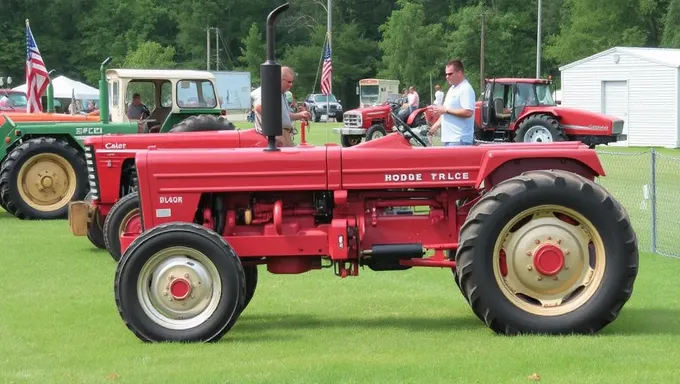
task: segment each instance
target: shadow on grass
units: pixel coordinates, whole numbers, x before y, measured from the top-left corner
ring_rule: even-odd
[[[309,315],[248,315],[244,313],[233,328],[237,332],[253,332],[258,333],[269,330],[302,329],[311,329],[348,328],[357,329],[361,328],[370,329],[402,329],[414,332],[427,332],[441,330],[449,331],[454,330],[463,330],[482,329],[487,327],[474,316],[456,317],[442,317],[432,318],[428,317],[390,316],[380,316],[371,318],[353,317],[317,317]]]
[[[600,333],[606,335],[680,335],[680,309],[676,308],[624,308],[618,318]]]

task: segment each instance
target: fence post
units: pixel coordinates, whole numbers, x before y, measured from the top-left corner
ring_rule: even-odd
[[[655,149],[651,148],[651,165],[650,169],[651,173],[651,222],[651,247],[652,253],[657,253],[657,236],[656,199],[656,156]]]

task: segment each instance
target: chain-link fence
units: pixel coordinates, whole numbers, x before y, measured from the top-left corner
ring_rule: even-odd
[[[651,252],[666,256],[680,258],[680,216],[677,209],[679,204],[675,201],[680,195],[680,158],[651,149],[643,152],[635,152],[607,150],[597,150],[607,176],[597,179],[627,210],[638,238],[640,251]]]

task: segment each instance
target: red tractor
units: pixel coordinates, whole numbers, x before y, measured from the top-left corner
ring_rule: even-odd
[[[262,65],[263,129],[267,139],[267,148],[205,149],[150,149],[138,151],[135,157],[144,230],[120,235],[123,254],[115,274],[114,295],[118,311],[128,328],[142,341],[217,341],[233,327],[255,293],[259,264],[273,274],[298,274],[329,267],[340,277],[357,276],[361,266],[377,271],[400,271],[420,266],[448,269],[476,316],[491,329],[501,334],[548,334],[595,333],[613,321],[631,296],[638,269],[637,239],[625,209],[594,179],[605,174],[596,152],[579,142],[540,144],[495,144],[456,148],[427,146],[407,125],[398,125],[398,132],[347,149],[333,144],[277,149],[275,136],[281,134],[280,67],[273,57],[274,19],[289,6],[285,4],[270,13],[267,22],[267,61]],[[419,207],[408,214],[392,214],[392,207]]]
[[[390,133],[398,132],[395,126],[394,116],[399,109],[406,101],[404,98],[393,98],[380,105],[354,109],[344,113],[343,118],[344,126],[341,128],[335,128],[334,132],[340,134],[342,146],[349,147],[360,144],[362,140],[369,141],[385,136]],[[405,122],[410,128],[422,130],[422,127],[430,126],[437,120],[438,116],[424,107],[417,109],[409,114]]]
[[[69,227],[74,236],[86,236],[97,248],[106,248],[116,262],[121,257],[119,237],[121,233],[136,230],[141,231],[141,221],[137,191],[137,174],[135,164],[135,153],[152,145],[158,148],[217,148],[262,147],[266,146],[266,139],[253,129],[237,131],[232,123],[222,117],[218,118],[208,115],[202,115],[189,118],[172,128],[168,134],[153,133],[143,134],[112,134],[88,137],[83,141],[91,191],[84,201],[72,201],[69,206]]]
[[[626,140],[626,136],[623,132],[624,121],[616,117],[557,106],[552,96],[552,79],[534,79],[506,78],[504,79],[486,79],[483,100],[476,103],[475,114],[475,135],[477,140],[489,142],[535,142],[580,141],[593,148],[597,145]]]

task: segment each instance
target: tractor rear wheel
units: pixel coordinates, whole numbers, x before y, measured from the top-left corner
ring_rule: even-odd
[[[68,213],[68,205],[70,201],[83,199],[88,191],[87,167],[84,158],[79,151],[64,140],[50,137],[40,137],[26,141],[12,150],[7,157],[0,170],[0,194],[8,212],[21,219],[56,219],[65,218]]]
[[[595,333],[616,319],[621,309],[631,296],[638,269],[638,255],[637,240],[627,212],[607,191],[592,181],[570,172],[545,170],[528,172],[500,183],[482,197],[471,210],[460,232],[460,245],[456,253],[456,271],[461,287],[473,310],[495,332],[505,334],[546,334]]]
[[[207,115],[195,115],[187,118],[174,126],[169,132],[187,132],[210,131],[231,130],[235,130],[234,124],[221,116]]]
[[[120,260],[121,256],[120,236],[124,233],[141,233],[143,230],[143,224],[139,204],[138,192],[133,192],[122,197],[115,203],[106,216],[103,227],[104,239],[106,247],[113,259],[117,262]]]
[[[516,142],[556,142],[567,141],[568,138],[557,120],[553,116],[541,114],[538,114],[530,116],[520,123],[516,132],[514,140]]]
[[[197,224],[175,222],[152,228],[133,241],[122,257],[115,274],[114,294],[119,313],[129,329],[140,339],[146,342],[174,341],[189,342],[209,342],[218,340],[231,329],[242,311],[246,294],[246,281],[243,267],[233,248],[218,234]]]
[[[91,242],[95,246],[100,249],[105,249],[106,247],[104,238],[103,227],[103,223],[98,209],[96,209],[91,223],[88,228],[87,237]],[[88,192],[84,200],[88,202],[92,200],[92,192]]]

